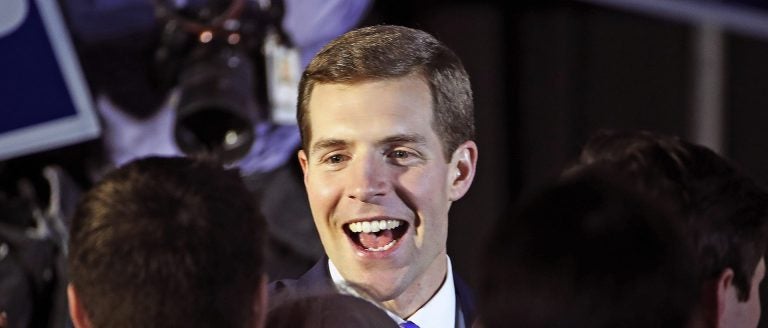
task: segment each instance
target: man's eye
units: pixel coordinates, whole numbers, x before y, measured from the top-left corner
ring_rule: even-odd
[[[392,150],[387,153],[386,156],[393,164],[402,165],[414,165],[421,162],[422,158],[419,153],[413,151],[400,149],[398,150]]]
[[[334,164],[342,162],[344,159],[343,155],[337,154],[335,155],[333,155],[327,158],[327,162]]]
[[[390,153],[390,157],[400,159],[404,159],[409,157],[410,155],[411,154],[406,151],[400,150],[395,150]]]

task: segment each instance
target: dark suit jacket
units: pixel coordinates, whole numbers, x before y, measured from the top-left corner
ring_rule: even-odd
[[[298,298],[337,292],[328,269],[328,259],[325,257],[319,261],[308,271],[296,280],[290,279],[279,280],[269,284],[269,295],[270,309],[284,302]],[[475,303],[470,288],[457,275],[455,271],[453,272],[454,286],[458,304],[460,304],[466,327],[471,327],[476,315],[475,308]]]

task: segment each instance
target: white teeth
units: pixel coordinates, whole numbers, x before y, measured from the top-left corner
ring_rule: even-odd
[[[398,240],[392,240],[387,244],[383,246],[376,248],[369,248],[365,249],[368,251],[375,252],[380,252],[385,251],[391,248],[397,241]]]
[[[372,221],[371,224],[371,232],[375,233],[376,232],[380,231],[379,221]]]
[[[393,229],[399,227],[402,223],[398,220],[374,220],[372,221],[366,221],[350,223],[349,226],[350,231],[357,233],[363,232],[365,233],[378,232],[384,230],[388,230]]]

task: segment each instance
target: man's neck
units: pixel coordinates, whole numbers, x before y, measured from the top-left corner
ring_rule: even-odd
[[[424,274],[414,280],[412,284],[404,291],[394,299],[381,302],[381,305],[388,310],[396,314],[402,318],[408,318],[425,304],[435,295],[442,285],[446,277],[447,271],[446,254],[442,254],[434,259],[430,264]]]

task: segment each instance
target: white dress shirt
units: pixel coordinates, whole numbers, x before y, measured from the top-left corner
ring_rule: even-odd
[[[421,328],[442,328],[451,327],[464,328],[463,317],[460,310],[459,305],[456,301],[456,297],[451,262],[448,256],[446,256],[447,266],[447,273],[444,281],[437,293],[426,303],[408,318],[402,318],[372,301],[376,305],[386,311],[389,316],[399,324],[406,321],[410,321],[416,324]],[[330,275],[337,289],[341,293],[361,297],[356,291],[346,286],[349,286],[333,263],[329,259],[328,263]]]

